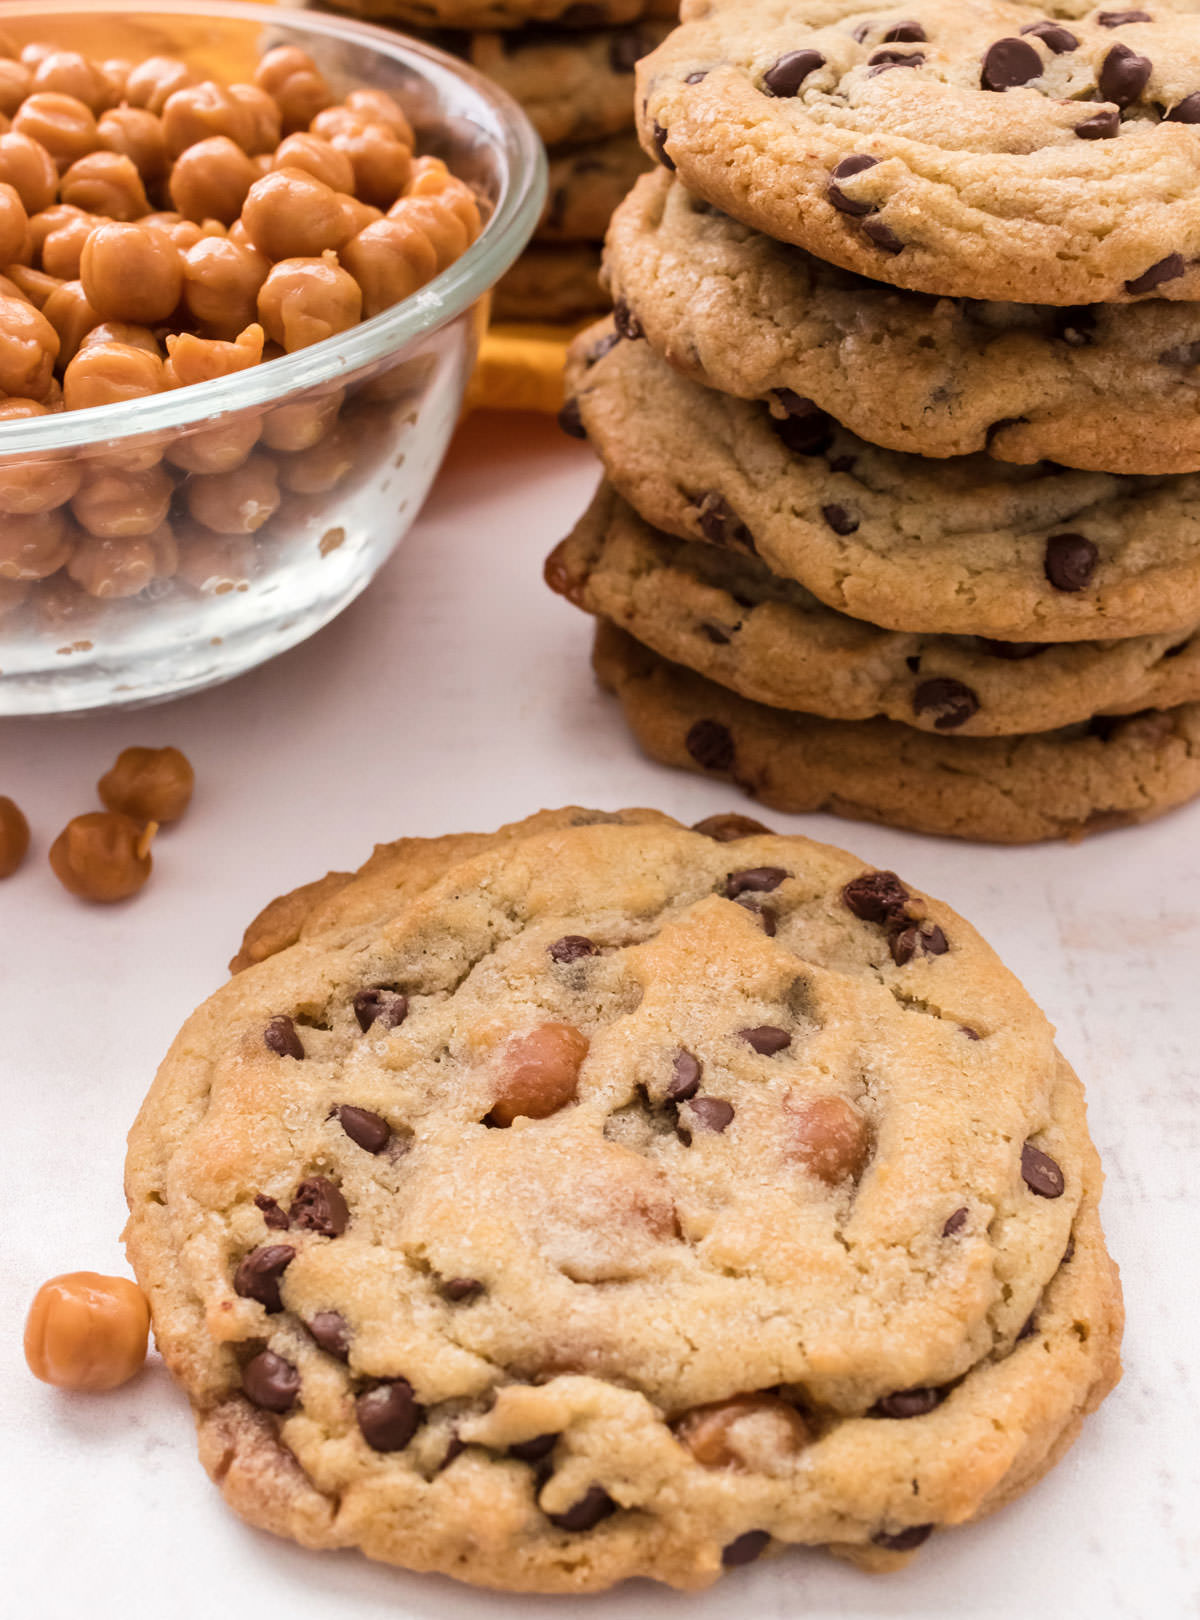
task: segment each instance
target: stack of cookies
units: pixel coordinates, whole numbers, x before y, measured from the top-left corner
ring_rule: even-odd
[[[1144,820],[1200,792],[1200,20],[1167,3],[1146,11],[1090,11],[1078,1],[957,0],[872,7],[859,0],[694,0],[682,25],[639,68],[639,138],[661,167],[640,181],[614,218],[605,259],[616,315],[575,342],[564,423],[598,450],[607,476],[589,512],[547,564],[552,586],[600,619],[595,666],[654,758],[728,779],[785,811],[826,810],[936,832],[1018,843]]]
[[[634,131],[634,69],[639,58],[665,39],[677,10],[675,0],[411,0],[336,0],[337,9],[417,35],[460,57],[505,89],[525,110],[548,149],[550,176],[546,208],[530,247],[496,289],[493,307],[497,319],[526,322],[573,323],[607,309],[610,303],[600,284],[601,245],[613,209],[648,165]]]

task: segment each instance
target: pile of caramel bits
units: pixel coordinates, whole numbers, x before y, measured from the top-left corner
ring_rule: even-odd
[[[414,133],[402,106],[385,91],[359,88],[338,103],[311,56],[295,46],[275,48],[261,58],[253,84],[202,79],[180,59],[96,60],[43,43],[16,49],[0,35],[0,617],[20,604],[32,583],[57,576],[95,599],[136,595],[152,580],[189,574],[170,522],[182,516],[210,537],[251,535],[274,514],[284,489],[312,492],[286,458],[302,460],[335,428],[342,395],[298,401],[206,430],[181,433],[164,448],[18,464],[4,461],[4,424],[80,408],[110,407],[231,374],[345,331],[415,292],[460,256],[482,229],[475,195],[436,158],[414,155]]]

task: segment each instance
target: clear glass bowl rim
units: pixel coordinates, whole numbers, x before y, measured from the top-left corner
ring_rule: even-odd
[[[436,48],[377,26],[344,17],[235,0],[129,0],[115,8],[108,0],[26,0],[0,8],[0,23],[99,13],[209,17],[292,29],[368,47],[429,79],[454,78],[494,114],[501,128],[507,170],[493,212],[480,236],[459,259],[415,294],[347,332],[234,375],[129,402],[121,406],[100,406],[0,424],[0,466],[11,456],[35,457],[69,449],[116,446],[131,438],[167,430],[201,426],[226,413],[277,404],[312,386],[337,383],[454,319],[480,298],[512,264],[530,237],[546,196],[546,162],[543,147],[524,112],[504,90]]]

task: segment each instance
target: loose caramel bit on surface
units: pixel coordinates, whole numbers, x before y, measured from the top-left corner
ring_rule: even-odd
[[[80,1391],[110,1390],[130,1380],[140,1369],[146,1357],[150,1320],[148,1305],[140,1289],[130,1280],[85,1271],[57,1276],[41,1286],[32,1303],[25,1327],[24,1348],[27,1363],[37,1379],[61,1388]]]
[[[0,796],[0,881],[12,876],[21,865],[28,851],[30,840],[30,830],[26,817],[13,800],[7,796]]]
[[[106,808],[140,821],[170,823],[180,819],[188,807],[194,788],[194,771],[186,756],[174,746],[158,748],[132,746],[122,750],[113,766],[100,779],[97,785],[99,797]]]
[[[570,1024],[551,1022],[509,1041],[500,1057],[497,1093],[486,1123],[499,1127],[508,1127],[520,1116],[539,1119],[548,1117],[575,1099],[580,1069],[588,1053],[589,1039],[579,1030]]]
[[[788,1100],[785,1106],[789,1124],[789,1147],[791,1155],[796,1158],[813,1174],[828,1185],[834,1186],[848,1177],[857,1178],[862,1173],[871,1152],[871,1131],[867,1118],[850,1103],[839,1097],[820,1097],[802,1101]]]
[[[797,1409],[776,1396],[756,1391],[694,1408],[677,1421],[673,1428],[678,1439],[704,1468],[744,1471],[769,1471],[771,1463],[783,1462],[806,1447],[814,1437],[807,1422]]]
[[[153,868],[149,849],[158,824],[151,822],[147,827],[127,815],[111,811],[89,812],[72,819],[50,848],[49,859],[53,871],[65,888],[80,898],[99,903],[112,903],[128,898],[143,887]]]

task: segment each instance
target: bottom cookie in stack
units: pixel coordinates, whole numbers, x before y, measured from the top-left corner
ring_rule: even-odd
[[[609,322],[582,335],[572,353],[570,424],[593,441],[620,496],[608,486],[546,566],[551,586],[602,620],[595,660],[601,682],[616,693],[641,744],[655,759],[728,778],[777,809],[832,812],[937,833],[1010,843],[1068,836],[1151,818],[1200,792],[1200,553],[1191,541],[1192,478],[1144,480],[1000,465],[983,456],[938,464],[866,445],[804,401],[777,420],[764,405],[717,394],[679,377],[642,342],[620,340]]]

